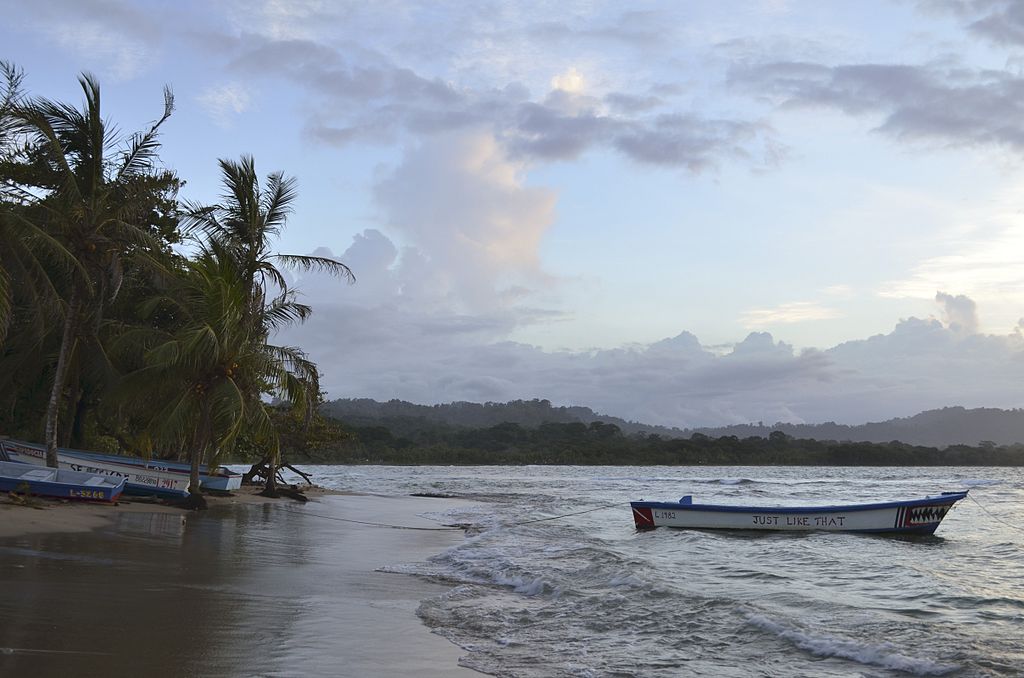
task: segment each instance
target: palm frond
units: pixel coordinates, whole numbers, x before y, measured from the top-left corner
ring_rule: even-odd
[[[159,128],[170,116],[174,109],[174,97],[170,87],[164,86],[164,113],[147,131],[134,134],[129,143],[129,148],[124,152],[114,182],[119,183],[128,177],[140,174],[152,169],[156,154],[160,146],[158,139]]]
[[[262,314],[266,327],[272,331],[290,325],[303,322],[310,317],[313,311],[311,306],[294,301],[291,294],[286,294],[278,297],[265,308]]]
[[[293,178],[285,178],[282,173],[276,172],[268,176],[266,191],[261,197],[260,202],[264,230],[266,234],[278,235],[292,209],[291,205],[297,195],[296,187],[298,182]]]
[[[276,254],[273,258],[281,262],[285,267],[295,270],[324,272],[347,280],[353,284],[356,279],[354,274],[348,266],[336,260],[326,257],[303,255],[292,255]]]

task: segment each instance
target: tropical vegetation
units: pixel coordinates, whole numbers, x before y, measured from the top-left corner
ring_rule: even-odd
[[[295,181],[276,171],[261,182],[252,157],[220,161],[224,196],[218,204],[200,205],[178,199],[184,181],[159,163],[160,132],[174,111],[174,96],[167,88],[154,123],[127,136],[105,117],[99,81],[85,73],[79,79],[84,101],[81,106],[25,94],[23,73],[10,63],[0,63],[0,380],[0,434],[46,441],[48,465],[55,466],[57,446],[190,459],[192,470],[191,492],[198,497],[200,464],[218,462],[241,448],[270,464],[268,490],[272,492],[281,450],[269,399],[312,425],[321,398],[317,365],[299,348],[272,343],[277,330],[308,318],[313,309],[299,302],[283,271],[290,269],[326,271],[342,279],[355,279],[346,265],[328,258],[277,254],[272,247],[285,226],[296,195]]]
[[[389,418],[374,422],[344,420],[336,423],[348,435],[321,442],[314,447],[299,442],[290,451],[291,457],[318,463],[351,464],[406,464],[459,465],[485,464],[616,465],[760,465],[881,466],[1024,466],[1024,444],[998,445],[985,441],[976,446],[952,445],[941,448],[908,444],[897,441],[883,443],[798,439],[776,430],[765,437],[708,436],[697,432],[686,438],[672,438],[650,433],[625,434],[617,425],[601,422],[549,422],[529,427],[511,421],[484,427],[458,426],[420,418]]]

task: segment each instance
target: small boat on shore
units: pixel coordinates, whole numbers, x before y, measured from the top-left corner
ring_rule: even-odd
[[[0,492],[22,493],[37,496],[89,501],[114,502],[121,496],[125,486],[126,479],[62,469],[43,468],[21,463],[0,461]]]
[[[946,493],[921,499],[880,503],[802,507],[761,507],[703,504],[693,504],[691,496],[685,496],[678,502],[630,502],[636,527],[641,530],[664,527],[708,529],[803,531],[828,531],[873,533],[932,534],[955,503],[967,497],[968,491]]]
[[[188,496],[189,476],[190,468],[188,464],[115,455],[110,455],[64,448],[58,448],[58,463],[60,468],[100,475],[125,478],[125,494],[140,496],[151,495],[182,498]],[[46,450],[45,446],[9,439],[0,441],[0,459],[45,467]],[[199,469],[202,487],[214,490],[229,491],[240,487],[242,475],[223,469],[212,472],[205,465]]]

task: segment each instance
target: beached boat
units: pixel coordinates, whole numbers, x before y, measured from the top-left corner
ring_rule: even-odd
[[[101,461],[131,464],[136,466],[181,474],[188,476],[190,472],[190,464],[186,463],[163,460],[147,460],[137,457],[131,457],[73,450],[67,450],[61,447],[59,454],[69,452],[78,457]],[[207,465],[200,465],[200,481],[203,488],[210,490],[227,491],[236,490],[241,487],[242,474],[223,467],[217,467],[212,470]]]
[[[58,463],[61,468],[127,479],[124,493],[134,495],[152,495],[172,497],[184,497],[188,495],[189,477],[189,464],[103,454],[63,448],[58,448]],[[45,446],[7,439],[0,441],[0,457],[10,461],[45,466]],[[224,469],[212,474],[205,466],[200,468],[200,481],[204,488],[218,490],[231,490],[240,488],[241,475]]]
[[[967,491],[959,492],[944,492],[940,495],[913,500],[865,504],[801,507],[760,507],[702,504],[693,504],[691,496],[685,496],[678,502],[631,502],[632,512],[637,529],[665,527],[701,529],[775,530],[798,531],[829,531],[879,533],[932,534],[954,504],[967,496]]]
[[[116,501],[123,491],[126,479],[62,469],[42,468],[21,463],[0,461],[0,492],[10,492],[40,496],[92,501],[107,502]]]

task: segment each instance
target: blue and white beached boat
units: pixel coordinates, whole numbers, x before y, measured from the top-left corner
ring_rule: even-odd
[[[184,497],[188,496],[189,476],[189,464],[103,454],[63,448],[58,448],[58,463],[61,468],[115,477],[122,477],[126,479],[125,493],[133,495],[153,495],[167,497]],[[45,446],[10,439],[0,441],[0,458],[6,457],[9,461],[45,466]],[[216,490],[231,490],[240,488],[241,474],[219,469],[213,474],[205,466],[200,468],[200,481],[204,488]]]
[[[921,499],[881,503],[804,507],[761,507],[703,504],[693,504],[691,496],[685,496],[678,502],[631,502],[632,512],[637,529],[651,529],[657,527],[704,529],[811,531],[829,531],[875,533],[932,534],[954,504],[967,496],[967,491],[946,493]]]
[[[21,463],[0,461],[0,492],[14,492],[40,496],[89,501],[110,502],[116,501],[123,491],[126,479],[62,469],[42,468]]]

